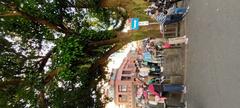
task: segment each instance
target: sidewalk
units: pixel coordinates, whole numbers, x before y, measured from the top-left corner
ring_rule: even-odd
[[[166,73],[169,73],[169,78],[171,83],[184,84],[185,84],[186,78],[186,71],[187,65],[186,67],[187,57],[187,45],[184,45],[180,47],[182,48],[174,49],[170,49],[166,50],[166,62],[164,67],[166,67],[165,69]],[[170,94],[169,96],[168,103],[173,104],[180,103],[178,102],[183,102],[184,104],[186,94]],[[183,21],[181,21],[178,25],[178,36],[182,36],[186,35],[186,23],[187,17],[185,17]],[[186,7],[187,2],[185,2],[181,4],[178,5],[182,5],[180,6]]]
[[[163,54],[160,58],[163,57],[163,60],[159,59],[159,62],[155,62],[153,61],[158,61],[159,54],[158,56],[157,52],[162,52],[159,48],[153,47],[152,49],[152,46],[156,46],[156,44],[151,45],[147,46],[143,43],[143,48],[140,52],[144,49],[147,48],[146,52],[153,52],[150,54],[147,53],[143,54],[143,58],[145,58],[143,67],[141,63],[143,62],[137,62],[136,66],[138,70],[137,75],[137,79],[141,80],[141,82],[143,82],[147,85],[149,81],[153,78],[161,78],[162,74],[165,78],[164,83],[167,84],[185,84],[186,62],[186,57],[187,45],[183,44],[178,44],[173,46],[175,47],[168,49],[163,49]],[[156,98],[157,95],[153,94],[152,92],[147,94],[143,98],[143,92],[145,87],[140,84],[136,86],[136,91],[140,91],[137,95],[137,97],[139,93],[139,97],[137,101],[140,105],[150,105],[150,106],[150,108],[166,108],[163,103],[159,102]],[[186,19],[182,20],[184,21],[170,25],[165,26],[164,31],[168,35],[163,35],[167,37],[163,37],[165,38],[172,38],[184,36],[186,33]],[[185,99],[185,94],[181,93],[166,93],[166,95],[159,94],[160,95],[164,97],[166,96],[167,100],[166,101],[167,105],[178,105],[184,103]],[[154,99],[156,103],[157,102],[155,106],[151,103],[152,104],[148,104],[152,101],[153,101]],[[184,6],[184,3],[179,3],[178,5],[182,7]],[[156,70],[156,73],[152,74],[151,73],[152,69],[154,69],[154,73]],[[147,64],[149,60],[153,64]],[[151,66],[154,64],[159,64],[156,66]],[[149,40],[149,43],[151,43],[151,40]],[[158,73],[157,70],[161,70]],[[153,97],[153,95],[155,95],[155,99]],[[153,57],[150,57],[151,54]],[[159,85],[162,82],[160,81]],[[164,38],[160,38],[160,40],[162,39]],[[153,44],[155,40],[154,39]],[[147,99],[145,98],[148,97]],[[139,100],[142,99],[141,101]]]

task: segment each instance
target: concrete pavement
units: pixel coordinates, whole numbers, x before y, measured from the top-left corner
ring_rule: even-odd
[[[240,0],[191,0],[189,3],[190,7],[190,11],[187,17],[187,35],[189,36],[188,57],[187,80],[186,80],[188,88],[187,101],[188,99],[188,108],[240,108],[240,42]]]

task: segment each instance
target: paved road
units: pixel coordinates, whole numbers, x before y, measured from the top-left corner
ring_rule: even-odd
[[[191,0],[189,4],[190,4],[190,12],[187,17],[188,18],[187,27],[188,25],[187,33],[189,37],[188,62],[187,70],[188,100],[188,108],[240,108],[240,4],[240,0]]]

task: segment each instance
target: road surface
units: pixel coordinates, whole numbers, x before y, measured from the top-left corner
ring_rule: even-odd
[[[187,61],[188,62],[187,69],[187,82],[188,92],[187,96],[188,102],[188,108],[240,108],[240,4],[240,0],[190,0],[189,4],[190,6],[190,11],[187,17],[187,34],[189,37],[189,44],[187,54],[188,54]]]

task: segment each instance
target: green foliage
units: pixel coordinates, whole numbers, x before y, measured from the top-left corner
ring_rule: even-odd
[[[59,9],[62,8],[58,6],[59,4],[60,3],[54,0],[53,1],[52,3],[45,2],[37,0],[15,0],[18,2],[16,2],[20,9],[21,10],[25,12],[26,12],[26,14],[36,17],[44,19],[49,19],[47,20],[53,23],[57,24],[61,23],[60,14]]]
[[[83,43],[79,37],[73,36],[68,37],[70,38],[64,38],[60,39],[56,42],[58,47],[57,49],[58,54],[56,56],[58,61],[55,62],[57,62],[59,66],[64,65],[66,65],[72,62],[73,61],[77,61],[82,58],[77,58],[82,56],[84,55],[82,50],[83,48],[82,43],[83,45]]]
[[[39,40],[43,38],[49,40],[55,39],[54,38],[52,31],[43,26],[33,23],[32,22],[21,17],[13,17],[15,18],[9,17],[11,18],[5,18],[0,21],[0,25],[2,25],[0,31],[5,33],[8,34],[14,33],[16,35],[20,36],[23,40],[23,41],[25,44],[27,40],[32,39],[39,39]]]
[[[2,5],[0,3],[0,12],[2,12],[2,13],[7,11],[8,9]]]
[[[91,54],[85,50],[89,42],[99,41],[114,38],[115,34],[112,30],[108,30],[109,26],[117,25],[113,21],[113,19],[118,21],[121,16],[113,10],[98,7],[99,0],[79,0],[85,3],[97,7],[97,11],[95,8],[88,9],[76,8],[72,7],[73,3],[68,0],[53,0],[52,2],[35,0],[5,0],[0,2],[0,68],[0,107],[5,108],[40,107],[41,103],[39,91],[44,91],[45,99],[46,104],[50,107],[57,108],[76,107],[83,108],[96,107],[96,108],[104,106],[101,100],[100,101],[101,93],[97,87],[98,81],[105,79],[104,72],[101,72],[98,66],[94,71],[95,72],[89,71],[91,66],[110,48],[113,46],[99,46],[99,47],[90,51]],[[88,18],[92,18],[97,19],[98,24],[92,25]],[[12,10],[13,10],[22,14],[15,15]],[[12,13],[13,15],[7,16],[3,16],[7,13]],[[52,74],[58,69],[60,70],[56,74]],[[55,27],[61,30],[52,29]],[[97,30],[92,28],[101,28]],[[4,83],[9,81],[13,83]],[[54,27],[49,27],[49,25],[54,26]],[[60,82],[63,85],[59,85]]]
[[[135,0],[130,0],[133,2],[129,4],[128,3],[127,9],[128,7],[130,11],[131,10],[134,12],[130,13],[132,17],[135,17],[140,18],[141,21],[145,21],[148,20],[152,21],[153,20],[149,18],[149,16],[142,10],[144,10],[151,4],[149,4],[143,0],[137,0],[139,1]]]
[[[95,41],[106,40],[114,37],[115,35],[113,31],[97,31],[91,30],[83,29],[81,33],[82,33],[81,38],[83,38],[85,40],[90,40]]]
[[[93,9],[89,10],[91,14],[90,13],[91,17],[95,17],[99,19],[98,20],[101,22],[105,22],[106,26],[109,27],[110,25],[110,19],[109,19],[111,16],[112,12],[107,9],[103,8],[95,8],[97,9]]]
[[[77,0],[76,3],[77,6],[80,7],[85,7],[98,8],[99,7],[98,4],[99,4],[101,0]]]
[[[17,55],[11,54],[5,54],[1,53],[0,60],[0,75],[5,77],[6,78],[11,78],[14,76],[12,75],[21,74],[21,69],[22,63],[21,59],[16,56]]]

